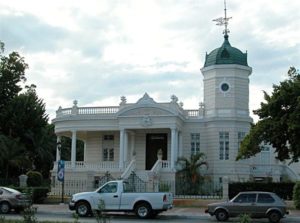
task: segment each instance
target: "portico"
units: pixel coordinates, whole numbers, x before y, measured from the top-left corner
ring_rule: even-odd
[[[201,118],[196,111],[191,112],[183,110],[178,104],[176,100],[176,96],[172,96],[172,101],[168,103],[157,103],[146,93],[137,103],[131,104],[127,104],[124,96],[118,108],[96,108],[91,109],[78,107],[76,100],[72,108],[66,109],[59,109],[57,112],[57,117],[54,121],[56,127],[57,139],[58,145],[62,136],[71,137],[71,160],[65,162],[66,171],[77,172],[93,172],[94,176],[103,174],[108,171],[115,174],[116,177],[122,177],[127,176],[133,171],[138,172],[145,180],[145,176],[152,175],[160,171],[165,172],[175,173],[175,167],[178,156],[183,154],[183,142],[182,137],[183,123],[187,116],[190,118]],[[76,156],[76,143],[77,139],[84,141],[84,157],[83,161],[77,161]],[[60,160],[60,148],[57,147],[56,161]],[[55,175],[56,167],[54,164],[53,175]],[[157,154],[161,152],[161,159]]]

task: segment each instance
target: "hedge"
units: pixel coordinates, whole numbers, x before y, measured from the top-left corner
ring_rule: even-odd
[[[240,183],[236,182],[238,183],[230,183],[229,186],[229,196],[230,200],[232,198],[240,192],[245,191],[260,191],[273,192],[283,199],[287,200],[291,200],[293,197],[293,188],[295,184],[296,183],[288,182],[266,182],[268,183],[262,182],[248,182]]]

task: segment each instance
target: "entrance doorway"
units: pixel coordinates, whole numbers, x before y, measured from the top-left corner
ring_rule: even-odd
[[[163,154],[162,159],[162,160],[166,160],[167,158],[167,134],[165,133],[146,134],[146,158],[145,156],[146,163],[146,170],[151,170],[151,169],[157,160],[157,153],[159,149],[161,149]]]

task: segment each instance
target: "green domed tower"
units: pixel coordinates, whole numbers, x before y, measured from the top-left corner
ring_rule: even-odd
[[[237,48],[231,46],[227,32],[224,34],[224,40],[223,44],[206,55],[204,66],[201,70],[204,77],[204,97],[205,113],[206,117],[238,117],[249,118],[249,76],[252,72],[252,68],[248,66],[247,59],[247,53],[244,53]]]
[[[253,69],[248,66],[247,57],[247,53],[243,53],[240,49],[234,47],[230,44],[228,35],[229,31],[227,28],[229,18],[226,15],[226,6],[225,8],[225,17],[215,20],[220,25],[225,25],[224,36],[224,41],[221,46],[206,54],[205,62],[201,71],[203,75],[204,91],[204,115],[206,122],[205,134],[207,150],[207,160],[210,165],[209,170],[216,183],[221,182],[224,176],[228,176],[232,180],[237,180],[240,167],[238,162],[234,161],[238,152],[240,142],[249,130],[252,119],[249,114],[249,77]]]

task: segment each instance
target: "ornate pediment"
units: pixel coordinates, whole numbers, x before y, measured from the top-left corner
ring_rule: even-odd
[[[154,98],[152,98],[146,93],[145,93],[142,98],[139,99],[136,104],[141,104],[139,105],[144,104],[142,105],[149,104],[156,104],[156,102],[152,99]]]

